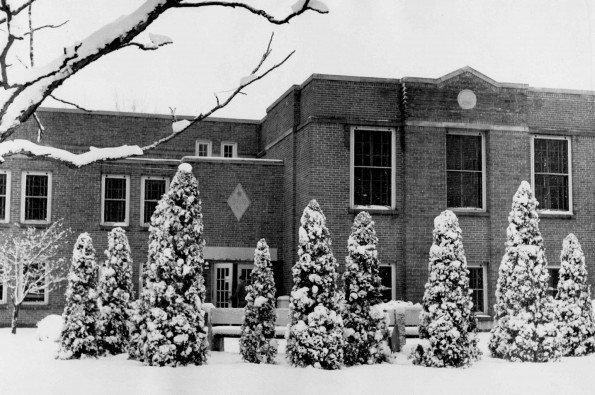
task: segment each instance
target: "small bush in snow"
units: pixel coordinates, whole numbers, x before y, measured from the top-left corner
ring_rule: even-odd
[[[240,343],[240,352],[243,360],[252,363],[274,363],[277,352],[277,343],[275,339],[275,321],[276,317],[275,298],[276,291],[273,273],[271,265],[269,248],[264,238],[258,242],[255,252],[254,265],[251,275],[251,285],[247,287],[247,304],[244,308],[244,317],[242,325]]]
[[[91,237],[86,233],[82,233],[78,238],[74,246],[72,261],[68,279],[68,287],[66,293],[66,304],[63,315],[64,325],[61,336],[58,358],[63,359],[80,358],[86,356],[96,357],[101,351],[98,346],[97,337],[97,322],[99,318],[99,310],[97,302],[97,288],[98,266],[95,259],[95,251],[93,247]]]
[[[290,298],[290,321],[287,338],[287,357],[291,365],[300,367],[311,366],[324,369],[339,369],[343,361],[343,325],[338,306],[338,298],[336,291],[337,264],[331,250],[331,241],[329,232],[326,226],[326,219],[317,202],[313,199],[305,209],[301,218],[301,225],[299,232],[298,262],[293,266],[292,273],[294,282]]]
[[[130,358],[139,360],[148,365],[167,366],[174,366],[191,364],[200,365],[207,361],[207,329],[205,325],[204,312],[201,308],[206,293],[202,273],[204,240],[202,238],[203,229],[201,207],[197,181],[189,164],[182,164],[174,177],[169,191],[163,195],[152,217],[149,232],[149,245],[148,260],[143,269],[143,289],[140,298],[134,305],[132,317],[132,329],[129,350]]]
[[[429,273],[429,279],[425,286],[425,291],[423,299],[423,309],[420,316],[420,338],[429,339],[429,348],[419,346],[413,350],[412,357],[415,364],[434,367],[466,367],[480,358],[481,353],[477,347],[477,341],[475,319],[472,312],[472,303],[469,293],[469,273],[467,266],[458,219],[452,211],[446,210],[439,215],[434,221],[433,244],[430,250]]]
[[[118,227],[108,233],[108,248],[105,252],[107,257],[100,274],[98,296],[98,301],[100,309],[99,337],[100,349],[109,354],[118,354],[124,352],[128,339],[129,304],[133,293],[132,276],[132,261],[130,247],[124,230]]]
[[[374,364],[389,360],[391,355],[389,344],[389,338],[388,317],[380,305],[382,301],[382,295],[380,290],[381,280],[379,273],[379,262],[377,255],[376,245],[378,241],[371,216],[366,212],[361,212],[356,216],[348,242],[348,255],[346,259],[346,266],[343,278],[345,300],[342,311],[345,343],[344,348],[344,363],[348,366],[359,364]]]
[[[587,271],[585,265],[585,257],[578,239],[573,234],[569,234],[564,240],[561,255],[561,264],[559,281],[557,287],[558,315],[559,328],[562,339],[562,344],[564,355],[578,356],[593,353],[595,349],[595,326],[590,295],[590,288],[587,282]]]
[[[54,314],[47,316],[37,323],[36,338],[40,341],[45,341],[56,342],[60,341],[61,333],[63,329],[64,325],[64,320],[62,316]]]
[[[529,183],[523,181],[513,198],[512,209],[508,218],[508,223],[506,249],[500,266],[496,292],[495,317],[495,324],[491,332],[489,348],[493,357],[516,361],[543,362],[558,359],[561,354],[561,345],[556,323],[556,310],[553,299],[547,296],[548,279],[549,277],[543,242],[538,226],[539,219],[536,210],[538,204],[532,193]]]

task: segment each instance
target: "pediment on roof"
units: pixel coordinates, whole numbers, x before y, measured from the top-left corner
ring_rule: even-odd
[[[476,82],[489,88],[510,88],[525,89],[529,86],[525,84],[505,83],[499,82],[481,73],[469,66],[465,66],[441,77],[433,79],[431,78],[427,78],[405,77],[401,79],[404,83],[408,82],[431,83],[439,86],[443,86],[458,82],[462,79],[468,79],[475,80]]]

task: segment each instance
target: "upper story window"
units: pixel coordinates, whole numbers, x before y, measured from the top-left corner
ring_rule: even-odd
[[[446,139],[447,200],[447,207],[455,209],[481,210],[485,212],[485,150],[483,134],[476,132],[448,132]]]
[[[21,209],[21,222],[28,223],[34,223],[43,224],[51,221],[51,202],[52,180],[52,174],[47,172],[39,172],[30,171],[22,173]]]
[[[123,175],[104,175],[102,177],[101,213],[101,224],[113,226],[127,226],[129,223],[129,176]]]
[[[571,166],[571,145],[570,138],[557,136],[534,136],[532,139],[532,150],[533,158],[532,162],[533,180],[533,185],[535,196],[539,203],[538,209],[562,212],[572,212],[572,189]]]
[[[158,203],[162,196],[167,190],[169,186],[169,179],[165,177],[141,177],[141,226],[148,226]]]
[[[197,140],[196,143],[196,148],[195,150],[196,156],[203,157],[208,157],[212,156],[212,145],[211,141],[205,140]]]
[[[0,223],[8,223],[10,220],[10,193],[11,179],[11,175],[10,171],[0,170]]]
[[[233,142],[222,142],[221,145],[221,156],[227,158],[232,158],[237,157],[237,143]]]
[[[353,127],[351,133],[351,207],[363,207],[375,209],[391,209],[395,207],[395,137],[396,131],[391,128]]]
[[[0,282],[0,304],[4,304],[7,303],[7,287],[5,283]]]

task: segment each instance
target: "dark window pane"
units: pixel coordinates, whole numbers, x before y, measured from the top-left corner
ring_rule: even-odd
[[[568,193],[569,189],[568,182],[568,176],[560,175],[536,174],[535,175],[535,196],[539,203],[539,208],[543,209],[565,211],[569,211],[569,198]]]
[[[165,180],[159,180],[145,179],[145,200],[160,200],[162,196],[165,192]]]
[[[42,290],[38,292],[30,292],[25,296],[24,301],[28,303],[33,302],[44,302],[44,296],[45,294],[43,290]]]
[[[4,196],[0,196],[0,220],[5,220],[6,218],[6,197]]]
[[[0,173],[0,196],[4,196],[6,195],[7,187],[7,175],[5,174]]]
[[[549,277],[548,282],[548,291],[547,289],[548,294],[552,296],[556,296],[557,292],[557,288],[559,280],[559,273],[560,269],[558,268],[548,268]]]
[[[31,197],[33,196],[38,197],[48,197],[48,175],[26,175],[26,186],[25,195]]]
[[[354,203],[357,205],[378,205],[387,206],[391,205],[390,197],[391,195],[391,170],[382,168],[360,168],[356,167],[354,170]]]
[[[144,222],[146,223],[150,222],[152,216],[157,206],[158,202],[154,201],[145,201],[144,206]]]
[[[105,178],[105,199],[126,199],[126,179],[120,178]]]
[[[381,288],[382,298],[384,302],[392,300],[392,267],[388,266],[379,266],[379,273],[381,280]]]
[[[482,171],[482,151],[481,136],[474,136],[449,134],[447,137],[447,170],[459,170]]]
[[[231,145],[224,145],[223,148],[223,156],[227,158],[229,158],[233,157],[233,146]]]
[[[483,268],[471,267],[473,268],[469,268],[469,288],[472,292],[471,296],[473,304],[473,312],[484,312],[484,295],[483,272]]]
[[[197,155],[203,157],[209,156],[208,155],[208,144],[204,143],[199,143],[198,146],[198,151]]]
[[[25,220],[47,220],[47,198],[31,198],[27,197],[25,200]]]
[[[29,275],[32,282],[27,284],[26,287],[27,288],[37,280],[41,281],[41,272],[43,269],[43,264],[38,264],[31,265],[26,265],[23,270],[23,276],[27,279],[28,272],[31,271]],[[44,302],[44,298],[45,290],[41,290],[37,292],[30,292],[24,297],[24,302]]]
[[[125,214],[126,206],[126,202],[117,200],[105,200],[104,222],[125,222],[126,218]]]

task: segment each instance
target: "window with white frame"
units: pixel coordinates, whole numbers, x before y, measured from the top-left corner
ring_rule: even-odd
[[[572,212],[572,188],[571,165],[571,143],[570,138],[558,136],[533,136],[532,140],[532,166],[533,186],[535,197],[539,203],[538,209],[543,210],[562,212]]]
[[[51,203],[52,181],[52,174],[48,172],[39,172],[29,171],[22,173],[21,206],[21,222],[28,223],[47,223],[51,221]]]
[[[0,223],[8,223],[10,220],[10,198],[11,176],[11,171],[0,170]]]
[[[471,292],[471,297],[473,305],[472,310],[474,313],[487,314],[488,309],[487,296],[487,271],[485,265],[479,266],[468,266],[469,274],[469,289]]]
[[[233,142],[222,142],[221,145],[221,156],[227,158],[232,158],[237,157],[237,143]]]
[[[112,226],[127,226],[129,223],[129,176],[123,175],[108,175],[104,174],[102,177],[101,214],[101,224]]]
[[[448,131],[446,138],[446,160],[447,182],[447,207],[455,209],[481,210],[485,211],[485,146],[483,134],[479,132],[454,132]]]
[[[38,285],[43,285],[42,281],[45,276],[41,275],[41,270],[44,270],[44,263],[36,263],[36,267],[25,266],[25,270],[30,268],[37,276],[27,273],[27,271],[23,271],[23,278],[28,279],[29,283],[24,286],[26,290],[30,288],[29,282],[30,283],[35,282],[40,284]],[[43,304],[47,303],[47,299],[48,293],[46,288],[42,288],[44,289],[33,291],[28,292],[23,301],[24,303],[31,304]]]
[[[547,293],[553,297],[555,297],[557,293],[557,289],[560,276],[560,268],[558,267],[549,267],[547,268],[549,276],[548,281],[548,286]]]
[[[196,156],[203,157],[208,157],[212,156],[212,145],[211,141],[205,140],[197,140],[195,150]]]
[[[351,208],[363,207],[375,209],[390,209],[395,207],[395,139],[396,131],[392,128],[352,127],[350,143],[351,159]]]
[[[383,302],[387,302],[396,299],[396,279],[395,274],[394,265],[381,265],[379,268],[379,273],[381,280],[381,284],[380,288]]]
[[[148,226],[158,203],[162,196],[169,189],[169,179],[166,177],[145,176],[141,178],[141,211],[140,215],[141,221],[141,225]]]

